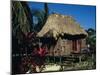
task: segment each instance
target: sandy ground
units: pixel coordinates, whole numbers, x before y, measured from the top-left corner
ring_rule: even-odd
[[[42,72],[51,71],[58,71],[62,68],[60,67],[62,66],[55,64],[51,65],[45,65],[45,67],[42,71]]]

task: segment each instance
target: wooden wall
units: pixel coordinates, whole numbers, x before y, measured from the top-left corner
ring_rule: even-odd
[[[52,45],[51,48],[47,51],[49,51],[49,55],[54,56],[63,56],[70,55],[72,53],[80,53],[80,52],[82,48],[86,48],[86,41],[87,40],[83,39],[76,40],[76,43],[74,43],[75,45],[73,48],[73,41],[71,40],[63,39],[59,38],[54,48]]]

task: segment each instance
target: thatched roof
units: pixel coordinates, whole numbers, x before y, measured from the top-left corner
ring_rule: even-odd
[[[48,17],[47,21],[44,26],[41,30],[37,35],[39,37],[45,37],[43,36],[50,37],[55,37],[56,38],[60,35],[64,36],[63,35],[65,34],[72,35],[81,35],[79,34],[87,35],[87,34],[83,28],[81,27],[80,26],[71,16],[67,16],[58,14],[52,14]]]

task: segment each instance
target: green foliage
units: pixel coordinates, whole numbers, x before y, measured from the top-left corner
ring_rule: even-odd
[[[36,9],[32,10],[32,15],[37,18],[38,22],[38,24],[36,25],[34,25],[34,29],[39,32],[42,28],[44,24],[45,24],[48,17],[49,11],[48,12],[48,7],[47,3],[44,3],[44,10],[40,10]],[[34,19],[33,18],[33,20],[34,20]]]
[[[11,18],[12,22],[12,49],[14,53],[17,53],[19,51],[20,52],[19,48],[20,50],[20,45],[21,45],[23,41],[24,43],[23,39],[25,39],[25,36],[24,35],[31,31],[32,31],[32,16],[30,10],[30,9],[27,4],[26,2],[16,1],[12,1],[12,20]]]
[[[24,33],[30,32],[32,29],[32,18],[30,10],[26,2],[16,1],[12,1],[12,29],[13,35],[19,36],[18,35],[18,33],[21,31]]]
[[[91,45],[90,46],[90,49],[95,51],[96,47],[96,31],[93,29],[91,28],[87,30],[88,35],[87,40],[87,44]]]

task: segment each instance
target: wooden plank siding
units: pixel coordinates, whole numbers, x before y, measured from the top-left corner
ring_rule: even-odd
[[[86,48],[86,40],[85,39],[73,40],[75,41],[71,40],[63,39],[59,39],[56,44],[55,46],[51,46],[51,47],[48,51],[48,55],[53,56],[66,56],[71,54],[72,53],[80,53],[80,52],[82,48]]]

